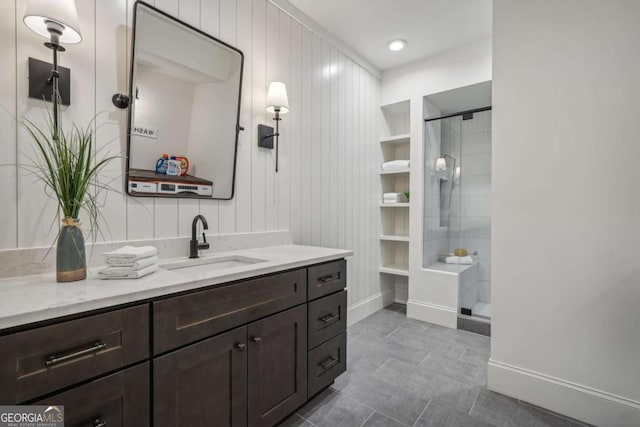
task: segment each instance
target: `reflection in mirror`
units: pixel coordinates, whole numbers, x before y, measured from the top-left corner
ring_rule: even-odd
[[[239,112],[243,59],[241,51],[213,38],[142,2],[137,2],[135,10],[134,41],[132,67],[127,189],[129,194],[138,196],[191,197],[229,199],[233,198]]]

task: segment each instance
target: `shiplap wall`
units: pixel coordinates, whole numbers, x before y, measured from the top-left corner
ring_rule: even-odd
[[[153,199],[133,199],[121,194],[108,193],[102,207],[104,240],[112,241],[189,235],[192,216],[201,213],[207,217],[212,234],[292,229],[296,243],[354,249],[355,255],[350,262],[350,305],[380,293],[378,236],[379,196],[378,168],[381,158],[377,148],[378,130],[379,81],[333,46],[265,0],[152,0],[151,4],[241,49],[246,54],[240,123],[246,128],[239,140],[235,199],[228,201]],[[96,127],[97,147],[105,153],[125,152],[126,115],[111,104],[111,95],[127,90],[133,0],[77,0],[83,43],[68,46],[59,63],[72,69],[71,106],[63,109],[63,122],[86,124],[97,114]],[[50,52],[41,44],[45,41],[21,23],[27,0],[3,0],[0,4],[0,69],[4,72],[0,84],[0,133],[3,163],[25,163],[32,150],[31,140],[15,121],[28,118],[41,123],[45,109],[42,102],[27,99],[27,60],[29,56],[50,62]],[[0,196],[4,202],[1,217],[0,248],[5,249],[45,246],[51,244],[58,229],[54,203],[43,195],[42,185],[15,167],[0,167]],[[265,96],[268,83],[275,80],[285,81],[292,110],[281,121],[280,172],[275,174],[275,151],[257,148],[257,124],[272,123],[272,116],[265,112]],[[102,179],[113,179],[112,185],[122,190],[123,161],[112,163]]]

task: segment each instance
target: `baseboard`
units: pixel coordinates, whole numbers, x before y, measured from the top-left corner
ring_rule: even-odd
[[[348,326],[353,324],[380,310],[386,306],[392,304],[395,300],[393,289],[389,289],[371,296],[355,304],[348,308],[347,317],[347,322]]]
[[[504,394],[591,424],[612,427],[640,426],[640,402],[628,399],[595,389],[493,360],[490,360],[488,366],[488,389]]]
[[[407,302],[407,315],[408,317],[452,328],[457,328],[457,314],[455,310],[448,307],[441,306],[420,301],[409,299]]]

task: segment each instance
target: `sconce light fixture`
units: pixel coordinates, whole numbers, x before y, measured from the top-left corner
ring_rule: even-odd
[[[274,149],[274,139],[275,137],[276,159],[276,172],[278,172],[279,121],[281,120],[280,115],[285,114],[289,112],[289,104],[285,84],[281,82],[270,82],[266,100],[266,111],[275,114],[276,127],[274,132],[273,127],[262,125],[258,125],[258,144],[260,147]]]
[[[459,178],[460,171],[460,167],[456,167],[457,159],[447,154],[446,154],[436,160],[435,169],[436,173],[441,176],[441,179],[449,180],[445,175],[449,170],[453,172],[453,178]],[[449,167],[447,163],[447,159],[451,160],[453,166]]]
[[[64,105],[69,105],[69,86],[70,76],[68,68],[62,76],[65,92],[61,96],[60,91],[61,75],[58,65],[58,54],[66,50],[60,43],[69,44],[81,43],[82,38],[79,28],[77,10],[75,0],[30,0],[23,20],[26,26],[39,35],[50,40],[43,44],[53,51],[53,60],[52,69],[46,71],[48,64],[29,58],[29,97],[43,99],[50,91],[53,104],[54,129],[58,128],[58,105],[61,101],[66,101]],[[44,74],[41,64],[45,65]]]

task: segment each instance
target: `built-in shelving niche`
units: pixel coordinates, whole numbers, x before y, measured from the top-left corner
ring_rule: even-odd
[[[409,257],[409,218],[410,202],[394,204],[383,204],[381,197],[380,210],[380,222],[381,226],[380,235],[381,259],[380,273],[382,286],[387,289],[393,289],[396,301],[406,303],[408,296]],[[383,133],[379,140],[383,162],[395,160],[410,160],[410,105],[408,100],[398,103],[381,107],[383,119]],[[380,170],[380,195],[389,192],[398,192],[403,193],[409,191],[411,177],[410,168],[400,170],[388,171]]]

